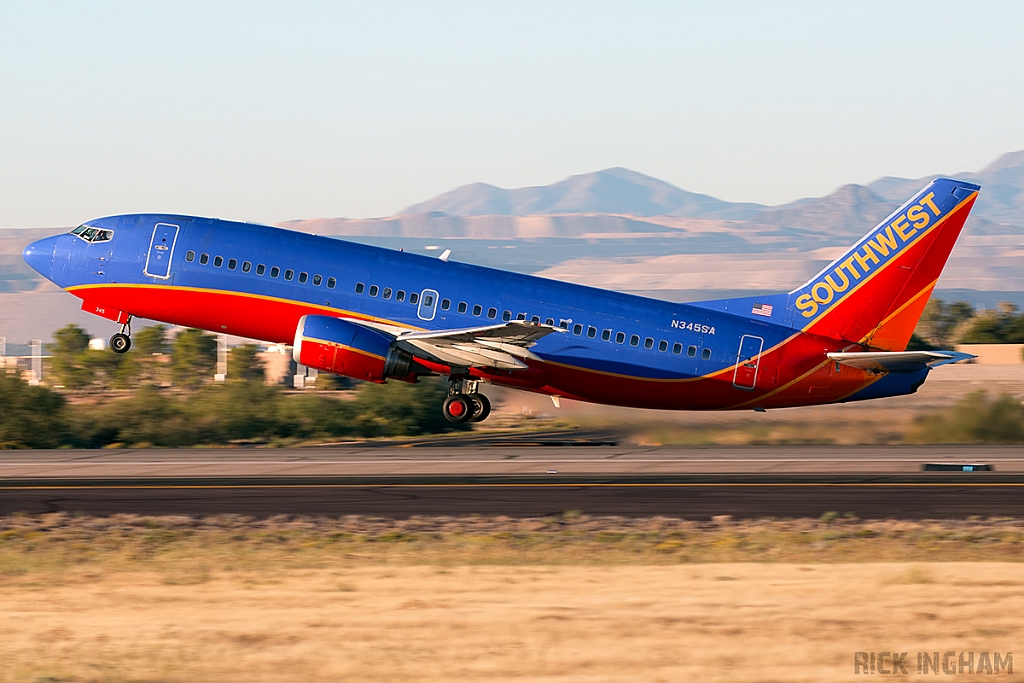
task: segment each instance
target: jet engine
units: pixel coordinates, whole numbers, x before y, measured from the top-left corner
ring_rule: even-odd
[[[416,375],[430,372],[417,364],[411,354],[397,347],[392,336],[365,326],[345,320],[321,315],[305,315],[299,321],[294,339],[293,357],[296,362],[319,370],[381,384],[390,377],[407,381],[416,381]]]

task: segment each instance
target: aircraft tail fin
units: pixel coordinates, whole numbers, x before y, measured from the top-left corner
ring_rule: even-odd
[[[976,199],[980,186],[962,181],[940,178],[932,182],[877,226],[851,248],[805,284],[788,294],[786,304],[794,326],[806,332],[863,344],[872,348],[890,351],[904,350]]]

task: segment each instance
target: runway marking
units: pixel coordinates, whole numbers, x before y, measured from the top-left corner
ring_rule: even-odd
[[[554,482],[550,483],[505,483],[501,484],[483,483],[450,484],[302,484],[174,485],[110,485],[92,486],[88,485],[0,486],[0,491],[119,490],[187,490],[290,489],[327,488],[346,489],[415,488],[636,488],[802,488],[842,487],[874,488],[895,487],[914,488],[997,487],[1001,488],[1024,487],[1024,482],[1015,483],[999,482],[955,482],[951,483],[935,482],[800,483],[607,483]]]
[[[311,460],[307,459],[283,461],[255,460],[175,461],[94,461],[14,461],[0,462],[0,467],[36,466],[41,467],[66,466],[116,466],[137,465],[141,466],[230,465],[381,465],[396,463],[448,464],[490,464],[505,463],[511,465],[522,463],[733,463],[892,463],[922,463],[923,458],[862,458],[854,459],[832,458],[717,458],[639,459],[617,458],[613,460],[604,458],[594,459],[581,457],[568,459],[530,459],[520,458],[510,459],[466,460],[450,458],[444,460],[391,458],[374,460]],[[992,462],[1016,462],[1024,458],[1009,458],[1005,457],[983,459]]]

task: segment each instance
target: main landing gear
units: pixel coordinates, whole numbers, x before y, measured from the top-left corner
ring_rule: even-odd
[[[462,379],[452,379],[449,394],[442,406],[442,411],[446,419],[451,423],[480,422],[487,418],[491,410],[491,405],[486,396],[479,392],[479,381]]]
[[[112,336],[109,341],[109,346],[112,351],[118,354],[126,353],[131,347],[131,329],[130,325],[131,319],[129,318],[127,322],[121,326],[120,331]]]

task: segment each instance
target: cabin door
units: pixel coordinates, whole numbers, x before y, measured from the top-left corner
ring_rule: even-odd
[[[419,306],[417,310],[417,314],[420,319],[428,321],[433,320],[435,316],[438,303],[438,292],[431,289],[424,289],[420,294]]]
[[[745,335],[741,338],[734,375],[734,386],[741,389],[751,390],[755,388],[760,362],[760,358],[764,342],[763,338],[750,335]]]
[[[145,275],[156,278],[163,279],[169,278],[172,255],[179,228],[177,225],[158,223],[154,228],[144,271]]]

